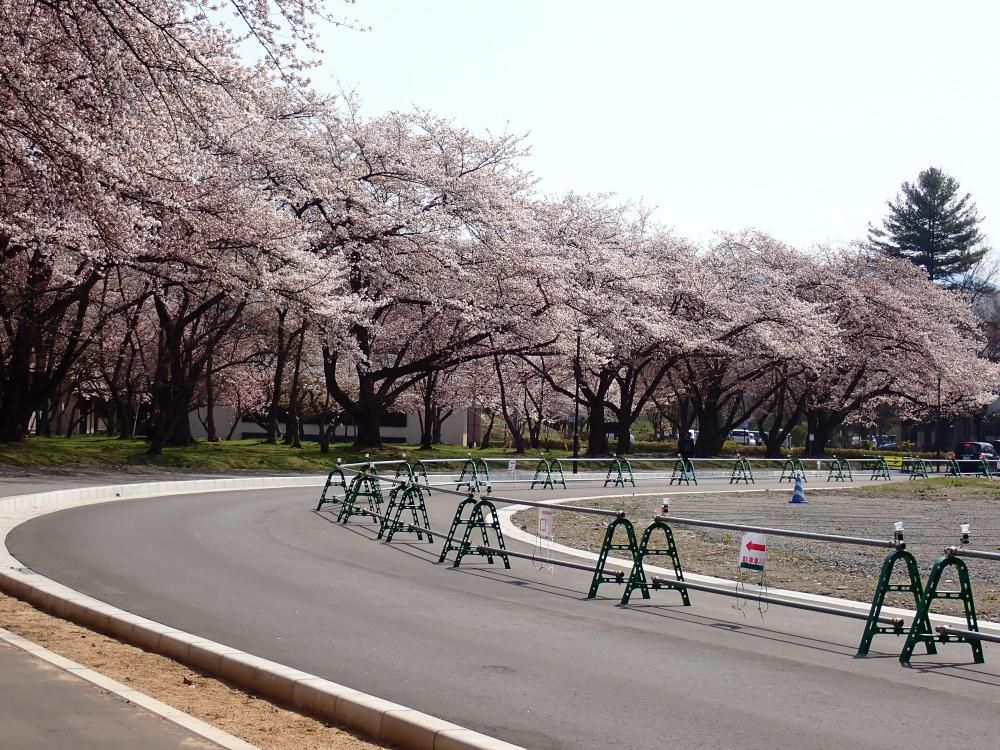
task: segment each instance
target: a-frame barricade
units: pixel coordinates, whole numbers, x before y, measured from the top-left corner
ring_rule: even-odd
[[[440,556],[438,562],[444,562],[449,551],[456,550],[456,556],[452,567],[459,567],[463,558],[469,555],[486,557],[489,564],[493,564],[495,555],[502,558],[506,569],[510,569],[509,557],[503,552],[506,548],[496,508],[492,502],[486,499],[475,500],[471,495],[459,504]],[[475,529],[478,529],[482,542],[474,544],[470,541]],[[461,540],[456,543],[455,539],[461,527],[464,527]],[[495,542],[491,545],[489,535],[492,530]],[[463,515],[468,508],[468,516]]]
[[[988,479],[992,479],[992,473],[988,463],[986,460],[980,460],[978,463],[976,477],[983,477]]]
[[[947,476],[962,477],[963,475],[959,464],[956,459],[951,459],[948,461],[947,472],[946,471]]]
[[[632,560],[634,570],[638,559],[641,566],[638,543],[633,524],[623,516],[618,516],[609,523],[602,544],[594,570],[594,574],[587,598],[591,599],[596,597],[600,584],[608,582],[616,582],[621,583],[624,579],[620,572],[609,573],[605,572],[608,556],[611,551],[628,551]],[[620,527],[625,528],[627,543],[619,543],[614,540],[615,532]],[[645,577],[643,572],[642,576],[644,581]]]
[[[837,482],[849,481],[853,482],[853,476],[850,465],[848,461],[834,456],[827,477],[827,481],[839,481]]]
[[[922,458],[909,459],[910,463],[910,480],[921,478],[929,478],[929,463]]]
[[[415,533],[418,540],[422,540],[426,530],[429,543],[433,543],[433,534],[430,529],[430,524],[424,497],[424,490],[412,480],[409,484],[396,486],[389,493],[388,502],[381,526],[376,538],[382,538],[385,534],[385,543],[391,542],[395,533],[402,532]],[[402,518],[403,512],[408,510],[412,519],[412,525],[404,522]]]
[[[802,482],[806,482],[806,475],[805,470],[800,459],[796,457],[790,457],[784,461],[781,474],[779,478],[779,484],[787,480],[794,484],[797,476],[802,475]]]
[[[413,471],[413,467],[405,459],[401,462],[396,464],[396,467],[394,477],[395,480],[403,479],[407,481],[412,481],[414,476]]]
[[[730,484],[743,482],[747,484],[754,483],[755,481],[750,463],[745,457],[737,457],[729,481]]]
[[[633,590],[639,589],[644,599],[650,598],[649,587],[645,574],[644,563],[646,557],[655,556],[665,556],[670,558],[676,578],[683,582],[684,578],[682,568],[672,531],[667,523],[658,520],[653,522],[645,529],[636,554],[631,573],[625,585],[625,589],[621,601],[622,606],[628,605]],[[657,529],[663,533],[665,546],[651,547],[652,535]],[[687,588],[680,588],[680,592],[684,606],[690,606],[690,600]]]
[[[463,464],[460,476],[455,488],[457,490],[465,487],[471,492],[478,491],[482,489],[490,490],[490,478],[488,466],[484,460],[480,458],[474,458],[470,455]]]
[[[669,483],[671,486],[676,482],[679,486],[681,483],[688,484],[692,482],[696,485],[698,484],[697,478],[693,464],[689,459],[681,457],[674,462],[671,477]]]
[[[914,604],[918,611],[923,592],[918,565],[913,555],[904,549],[895,549],[884,558],[878,582],[871,603],[871,607],[857,654],[863,656],[868,654],[874,636],[882,634],[903,635],[904,631],[898,627],[888,627],[878,623],[887,592],[908,592],[913,596]],[[904,563],[907,582],[899,584],[891,583],[894,569],[898,562]],[[930,632],[930,624],[925,615],[920,625],[922,631]],[[929,654],[937,653],[933,641],[926,641],[926,647]]]
[[[413,481],[417,483],[423,482],[422,483],[428,495],[432,494],[426,466],[422,460],[417,460],[412,466],[412,470],[411,470]]]
[[[930,608],[935,599],[954,599],[962,601],[968,631],[978,632],[978,624],[969,572],[964,560],[955,555],[946,554],[936,561],[929,575],[913,622],[910,628],[899,659],[901,663],[908,665],[917,642],[928,644],[928,653],[935,653],[930,648],[937,637],[929,625]],[[971,646],[974,663],[984,663],[982,643],[977,639],[970,639],[952,635],[947,638],[967,643]],[[960,589],[944,591],[938,589],[943,571],[951,567],[956,568],[951,577],[958,579]]]
[[[885,480],[889,481],[891,479],[887,463],[884,457],[879,456],[873,468],[872,473],[869,479],[872,481]]]
[[[558,483],[564,488],[566,488],[565,478],[562,467],[562,463],[558,458],[552,461],[546,460],[543,455],[539,460],[529,489],[534,489],[536,484],[540,484],[543,489],[555,489],[555,484]]]
[[[321,509],[324,504],[340,505],[345,499],[335,495],[335,488],[339,487],[345,490],[345,494],[348,487],[345,476],[342,469],[337,465],[328,474],[316,508],[317,511]]]
[[[380,521],[382,514],[381,509],[384,501],[378,477],[371,474],[358,474],[351,481],[345,494],[345,498],[337,518],[338,522],[345,523],[353,516],[371,516]],[[367,509],[360,506],[359,501],[367,501]]]
[[[610,463],[603,486],[607,487],[610,482],[613,487],[624,487],[626,482],[630,482],[633,488],[636,486],[631,463],[626,459],[615,457]]]

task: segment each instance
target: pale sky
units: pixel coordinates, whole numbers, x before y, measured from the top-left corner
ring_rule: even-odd
[[[543,192],[609,192],[657,207],[655,217],[681,235],[703,242],[715,231],[757,227],[800,247],[864,238],[868,221],[880,221],[901,183],[932,164],[955,176],[976,201],[987,233],[1000,246],[1000,150],[996,146],[1000,108],[1000,2],[765,2],[674,2],[666,0],[359,0],[341,11],[370,31],[331,30],[323,33],[324,64],[312,77],[321,91],[356,90],[368,115],[417,106],[449,117],[473,131],[525,133],[533,153],[525,165],[541,179]]]

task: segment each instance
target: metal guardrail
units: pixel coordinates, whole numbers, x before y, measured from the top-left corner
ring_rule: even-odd
[[[529,560],[546,565],[553,565],[585,571],[593,574],[598,570],[597,566],[588,566],[583,564],[570,562],[555,558],[545,558],[539,557],[533,554],[516,552],[508,549],[502,549],[484,546],[478,546],[477,549],[481,554],[490,553],[497,555],[506,555],[512,557]],[[619,570],[607,574],[614,577],[617,583],[624,583],[624,572]]]
[[[886,548],[905,549],[905,543],[901,540],[883,540],[785,529],[745,525],[664,515],[658,515],[655,520],[674,525],[682,525],[748,532],[754,532],[770,535],[810,539],[835,543],[851,544]]]
[[[953,636],[971,640],[1000,643],[1000,635],[996,635],[982,632],[954,628],[947,626],[937,626],[935,629],[942,637]]]
[[[550,508],[554,510],[620,518],[625,517],[625,512],[612,510],[541,502],[498,496],[490,493],[486,496],[494,503],[504,503],[543,508]],[[404,485],[410,484],[410,480],[384,477],[362,471],[356,471],[348,465],[343,465],[341,468],[354,474],[379,481]],[[435,487],[434,491],[468,498],[472,493],[468,491],[455,490],[444,487]]]
[[[830,606],[790,600],[755,591],[741,593],[735,589],[654,576],[651,580],[654,588],[668,588],[694,590],[736,598],[752,599],[764,603],[861,620],[869,620],[869,615],[858,611],[838,608]],[[903,618],[883,616],[876,617],[878,622],[892,626],[902,632]]]
[[[1000,552],[996,552],[968,549],[961,547],[952,546],[945,549],[945,554],[962,557],[1000,561]]]

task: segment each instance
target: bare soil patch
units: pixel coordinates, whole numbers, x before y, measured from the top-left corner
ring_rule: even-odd
[[[907,546],[917,559],[924,578],[945,547],[959,543],[959,522],[972,523],[971,549],[1000,550],[1000,481],[932,479],[878,486],[856,484],[816,493],[806,486],[807,505],[789,505],[792,490],[708,495],[671,494],[670,514],[749,525],[787,528],[889,540],[895,520],[904,522]],[[766,578],[768,586],[870,602],[882,563],[888,549],[828,544],[771,535],[768,539]],[[685,571],[731,579],[737,578],[739,533],[674,525],[673,531]],[[595,552],[599,549],[608,525],[601,517],[557,511],[554,518],[555,541],[566,545]],[[1000,622],[1000,562],[968,559],[978,618]],[[625,511],[640,536],[648,522],[660,511],[664,495],[637,495],[612,501],[588,501],[581,504]],[[527,510],[514,515],[514,523],[532,533],[537,530],[537,510]],[[933,612],[961,615],[961,602],[936,600]],[[889,595],[887,604],[912,608],[912,597]],[[957,589],[957,582],[947,575],[944,588]]]
[[[53,617],[17,599],[0,594],[0,626],[66,657],[224,730],[264,750],[375,750],[386,747],[361,738],[348,730],[307,717],[246,693],[179,663],[94,632],[70,622]]]

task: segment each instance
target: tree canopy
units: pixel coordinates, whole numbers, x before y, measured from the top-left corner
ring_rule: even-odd
[[[961,195],[959,181],[936,167],[931,167],[920,172],[915,183],[904,182],[895,201],[888,201],[889,212],[880,227],[869,226],[869,240],[872,246],[894,257],[905,259],[924,269],[931,281],[947,280],[970,271],[981,261],[988,251],[979,228],[982,220],[969,193]]]

